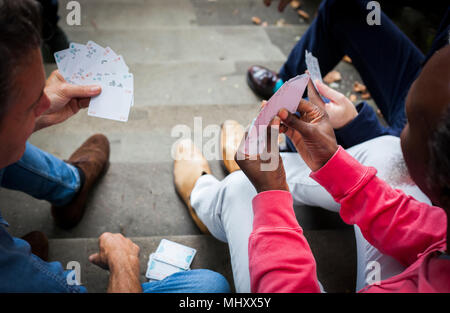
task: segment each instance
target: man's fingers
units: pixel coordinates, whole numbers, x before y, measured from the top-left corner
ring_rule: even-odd
[[[269,124],[267,128],[266,149],[269,154],[272,150],[272,148],[277,148],[278,146],[278,141],[279,127],[281,123],[280,117],[276,116],[275,116]]]
[[[298,118],[297,116],[291,113],[285,109],[283,109],[279,111],[278,115],[283,123],[287,125],[288,127],[293,128],[301,133],[307,130],[307,123]]]
[[[108,269],[108,266],[102,262],[101,258],[99,253],[96,253],[89,256],[89,261],[93,264],[98,266],[104,269]]]
[[[314,85],[311,79],[308,82],[308,95],[309,101],[321,107],[321,108],[325,108],[325,104],[314,86]]]
[[[90,98],[82,98],[84,99],[79,99],[78,104],[79,108],[81,109],[88,108],[90,103]]]
[[[101,87],[97,85],[85,86],[74,85],[66,83],[64,86],[62,90],[65,97],[70,98],[89,98],[94,97],[100,94],[101,92]]]
[[[320,94],[327,98],[336,103],[338,103],[341,98],[344,97],[343,94],[342,94],[330,87],[322,83],[318,80],[315,82],[317,87]]]
[[[307,115],[307,114],[312,112],[318,109],[320,109],[320,107],[311,102],[306,100],[307,99],[301,99],[301,100],[297,109],[297,112],[300,113],[301,116]]]

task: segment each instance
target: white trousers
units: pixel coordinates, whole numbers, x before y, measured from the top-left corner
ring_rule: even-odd
[[[252,230],[253,220],[252,200],[258,193],[242,171],[237,171],[227,176],[224,180],[220,181],[211,175],[204,175],[197,182],[191,196],[191,203],[199,217],[208,228],[213,236],[229,245],[235,287],[237,292],[250,292],[250,282],[248,258],[248,240]],[[403,190],[407,194],[422,202],[430,203],[429,199],[423,194],[410,178],[402,155],[399,138],[391,136],[383,136],[350,148],[346,151],[364,165],[375,167],[378,171],[377,176],[389,183],[394,188]],[[297,153],[281,153],[286,173],[288,184],[294,200],[294,205],[307,205],[319,207],[339,213],[340,206],[323,187],[309,177],[311,171]],[[368,284],[366,275],[373,270],[371,265],[374,260],[380,265],[380,278],[383,280],[401,273],[405,268],[392,257],[382,254],[365,240],[357,226],[355,226],[355,232],[357,248],[357,277],[356,292]]]

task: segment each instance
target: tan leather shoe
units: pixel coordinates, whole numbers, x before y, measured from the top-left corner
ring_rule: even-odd
[[[197,180],[205,173],[211,174],[211,171],[207,161],[205,158],[190,139],[186,139],[179,142],[178,146],[176,147],[176,151],[174,165],[174,181],[177,192],[185,203],[193,220],[203,234],[210,234],[207,228],[199,218],[190,203],[190,196]]]
[[[232,120],[227,120],[222,124],[221,133],[221,148],[223,160],[225,166],[229,173],[231,173],[240,169],[237,163],[235,162],[234,157],[245,134],[243,127],[236,121]]]
[[[88,197],[93,187],[100,177],[102,177],[107,170],[109,163],[110,147],[108,139],[104,135],[98,134],[92,136],[81,145],[72,155],[67,162],[78,167],[83,171],[85,178],[84,184],[78,193],[69,204],[60,207],[52,206],[52,214],[56,224],[61,227],[66,229],[74,227],[82,218],[84,214]]]

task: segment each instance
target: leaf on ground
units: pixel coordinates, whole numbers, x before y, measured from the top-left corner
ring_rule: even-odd
[[[334,82],[339,81],[342,79],[340,72],[334,70],[330,72],[323,78],[323,81],[328,84],[330,84]]]
[[[252,22],[257,25],[260,25],[261,23],[261,19],[259,17],[255,16],[252,17]]]
[[[292,0],[290,4],[293,9],[297,9],[301,6],[301,2],[296,0]]]
[[[342,60],[347,63],[351,63],[350,64],[352,63],[352,59],[347,55],[345,55]]]
[[[361,97],[364,101],[365,100],[371,99],[371,96],[369,92],[366,92],[362,94]]]
[[[285,25],[285,21],[284,19],[280,19],[276,22],[276,26],[279,27],[281,27]]]
[[[367,90],[366,86],[358,82],[355,82],[353,86],[353,90],[354,92],[363,93],[367,91]]]
[[[357,100],[357,96],[354,94],[350,94],[349,99],[351,100],[349,101],[356,102]]]
[[[268,22],[266,21],[265,21],[261,24],[263,28],[264,27],[267,27],[268,26]]]
[[[298,15],[305,19],[309,19],[309,14],[303,10],[297,10]]]

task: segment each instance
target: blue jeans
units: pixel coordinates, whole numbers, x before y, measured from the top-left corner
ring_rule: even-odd
[[[79,190],[80,186],[80,178],[78,170],[73,166],[57,158],[50,154],[39,149],[31,144],[27,143],[25,153],[19,161],[5,168],[0,170],[0,186],[4,188],[21,191],[41,200],[45,200],[57,206],[62,206],[70,202]]]
[[[38,199],[45,200],[58,206],[62,206],[70,202],[77,193],[80,187],[80,179],[78,171],[75,167],[27,143],[25,153],[18,162],[0,170],[0,186],[4,188],[22,191]],[[8,223],[0,216],[0,292],[51,292],[56,293],[79,292],[87,292],[83,286],[69,285],[66,278],[70,271],[65,271],[59,262],[46,262],[31,253],[31,248],[27,242],[21,239],[12,237],[6,230]],[[194,270],[175,274],[162,281],[142,284],[144,292],[229,292],[229,286],[223,275],[207,270]]]
[[[143,292],[146,293],[230,293],[230,288],[228,282],[222,275],[212,271],[199,269],[201,270],[192,270],[184,272],[179,272],[172,275],[161,281],[150,282],[142,284]]]
[[[321,3],[318,14],[307,31],[293,49],[285,63],[280,70],[279,75],[284,81],[303,73],[306,69],[305,60],[305,50],[311,51],[319,60],[321,72],[324,75],[330,71],[340,62],[344,55],[350,56],[355,67],[358,71],[389,126],[385,128],[378,125],[375,113],[370,111],[367,104],[361,105],[357,109],[364,111],[349,127],[337,134],[338,140],[343,137],[346,142],[341,144],[345,147],[349,147],[382,135],[390,135],[399,136],[406,123],[405,104],[405,99],[411,85],[420,72],[425,57],[418,49],[385,14],[381,12],[381,25],[368,26],[366,19],[369,12],[366,8],[367,0],[326,0]]]

